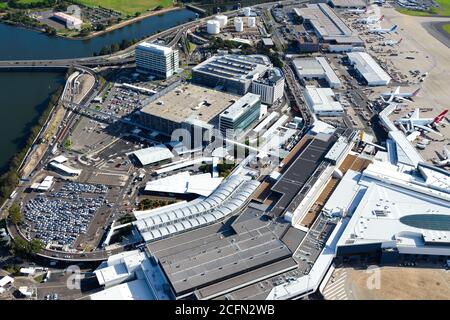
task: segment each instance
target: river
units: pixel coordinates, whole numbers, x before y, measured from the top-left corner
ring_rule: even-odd
[[[64,82],[64,72],[0,72],[0,117],[1,121],[0,130],[0,169],[4,169],[10,158],[23,147],[28,137],[31,126],[35,124],[40,115],[47,105],[51,94],[57,90]]]
[[[119,43],[123,40],[139,39],[170,28],[196,18],[196,13],[186,9],[180,9],[149,17],[134,23],[93,38],[84,40],[75,40],[56,37],[50,37],[46,34],[34,31],[29,29],[21,28],[0,23],[0,39],[2,39],[2,44],[0,47],[0,60],[52,59],[84,57],[91,56],[95,53],[99,53],[104,46],[109,46],[115,43]]]
[[[196,14],[190,10],[182,9],[146,18],[140,21],[91,39],[85,40],[73,40],[56,37],[50,37],[46,34],[23,28],[0,24],[0,38],[3,44],[0,48],[0,60],[46,59],[70,58],[91,56],[100,51],[102,47],[120,42],[125,39],[139,39],[170,28],[196,18]],[[64,83],[64,72],[0,72],[0,170],[4,169],[8,162],[23,146],[29,134],[29,129],[37,120],[42,111],[46,106],[50,96],[58,87]]]

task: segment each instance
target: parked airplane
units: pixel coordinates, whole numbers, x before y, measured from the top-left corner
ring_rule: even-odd
[[[421,129],[428,132],[432,132],[438,135],[443,136],[439,132],[435,131],[432,127],[440,124],[443,120],[448,111],[448,108],[442,112],[434,118],[420,118],[420,109],[417,107],[409,118],[402,118],[397,120],[396,123],[400,125],[406,125],[408,131],[412,131],[416,129]]]
[[[408,92],[400,93],[400,86],[398,86],[395,91],[381,93],[381,97],[384,102],[387,103],[400,100],[401,101],[410,101],[417,95],[420,90],[420,88],[412,92]],[[388,98],[387,100],[385,99]]]
[[[450,166],[450,151],[444,145],[444,149],[442,158],[438,160],[435,160],[434,162],[436,165],[441,167],[446,166]]]
[[[367,8],[360,9],[356,8],[357,9],[347,9],[346,12],[356,14],[361,14],[367,12]]]
[[[388,40],[383,42],[383,45],[386,46],[394,46],[400,44],[400,43],[402,40],[402,38],[397,41],[395,40]]]
[[[385,34],[395,32],[397,31],[397,25],[393,25],[390,29],[384,28],[372,28],[367,31],[370,33],[381,34]]]
[[[366,18],[357,19],[356,22],[356,23],[365,24],[373,24],[382,21],[384,19],[384,15],[380,16],[370,16]]]

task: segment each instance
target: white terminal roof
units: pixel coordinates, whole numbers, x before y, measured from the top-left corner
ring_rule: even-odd
[[[341,156],[349,144],[349,142],[346,137],[342,136],[340,136],[337,141],[336,141],[328,152],[325,156],[326,159],[331,159],[329,160],[337,161]]]
[[[145,191],[160,192],[183,194],[197,194],[203,196],[208,196],[219,186],[223,179],[224,178],[212,178],[210,173],[191,175],[186,171],[171,176],[147,182],[145,189]]]
[[[138,150],[127,154],[134,154],[142,165],[144,166],[173,158],[174,156],[172,152],[164,145],[160,143],[160,145]]]
[[[63,20],[64,21],[69,21],[75,24],[82,24],[83,22],[82,20],[71,15],[67,14],[63,12],[58,12],[54,13],[54,16],[58,18]]]
[[[167,281],[159,265],[151,262],[146,254],[138,250],[124,252],[110,256],[107,261],[102,262],[95,272],[98,281],[101,285],[105,285],[106,289],[90,295],[91,300],[168,300],[170,295],[167,289]]]
[[[56,157],[52,159],[51,158],[51,162],[63,163],[69,160],[68,159],[68,158],[62,155],[60,155]]]
[[[369,85],[386,85],[390,82],[391,78],[378,64],[368,53],[364,52],[348,52],[347,55],[350,61],[355,67],[358,71],[365,79]]]
[[[306,100],[310,109],[315,113],[339,112],[343,112],[344,110],[340,102],[336,101],[334,97],[335,96],[333,90],[330,88],[318,88],[314,86],[306,86],[305,94]]]
[[[54,177],[52,176],[46,176],[42,182],[40,183],[36,183],[32,184],[31,189],[39,190],[42,191],[46,191],[50,189],[53,184],[53,181]]]
[[[300,58],[293,61],[297,73],[300,78],[325,78],[327,82],[331,85],[336,87],[341,85],[341,81],[336,74],[329,64],[325,57],[316,57],[314,58]]]
[[[417,167],[420,162],[425,162],[421,156],[417,151],[407,139],[402,131],[397,130],[395,131],[390,131],[389,136],[395,143],[395,150],[396,154],[395,154],[397,162],[408,165],[413,167]]]
[[[152,300],[156,298],[152,293],[147,282],[143,279],[139,279],[133,281],[127,282],[98,292],[91,295],[90,298],[92,300]]]
[[[376,161],[360,174],[349,170],[324,206],[324,212],[331,214],[341,214],[345,212],[350,219],[348,225],[338,243],[338,247],[348,247],[367,244],[378,244],[385,248],[397,248],[399,252],[409,254],[450,255],[450,187],[444,183],[450,178],[450,173],[430,165],[424,165],[425,175],[412,174],[401,171],[401,167],[384,162]],[[435,179],[444,182],[436,186]]]
[[[244,95],[244,96],[234,103],[219,115],[222,118],[226,118],[231,120],[234,121],[237,119],[256,103],[260,100],[260,95],[255,94],[251,93],[248,93]]]
[[[80,175],[82,171],[81,169],[74,169],[63,164],[55,162],[50,162],[50,166],[52,167],[60,170],[67,174],[76,175]]]
[[[210,196],[199,201],[194,201],[187,203],[183,206],[169,206],[165,207],[160,210],[152,212],[143,219],[138,220],[133,223],[137,228],[145,241],[150,241],[159,239],[174,234],[187,231],[194,228],[213,223],[235,212],[242,207],[247,200],[259,185],[259,182],[242,175],[234,175],[227,178]],[[139,212],[140,215],[145,215],[145,212]]]
[[[13,283],[14,282],[14,278],[13,278],[9,276],[4,276],[4,277],[0,279],[0,287],[4,287],[6,285],[10,283]]]
[[[145,42],[138,44],[137,49],[138,49],[150,52],[157,54],[160,54],[165,55],[169,54],[173,51],[172,48],[157,44],[153,43]]]
[[[317,121],[314,121],[312,128],[307,132],[312,135],[323,134],[330,135],[334,133],[336,129],[336,128],[329,124],[325,122],[319,120],[315,120]]]

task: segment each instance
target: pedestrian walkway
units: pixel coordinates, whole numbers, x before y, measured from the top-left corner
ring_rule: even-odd
[[[332,276],[326,286],[323,293],[325,300],[348,300],[349,298],[346,291],[345,286],[347,275],[346,269],[341,269],[335,272],[334,272]]]

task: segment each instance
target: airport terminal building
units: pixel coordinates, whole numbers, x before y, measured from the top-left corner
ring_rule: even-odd
[[[296,14],[306,27],[312,30],[322,42],[340,45],[347,44],[356,47],[364,46],[364,41],[358,36],[342,21],[328,4],[324,3],[318,3],[316,4],[306,4],[306,6],[299,8],[294,8],[294,14]]]

